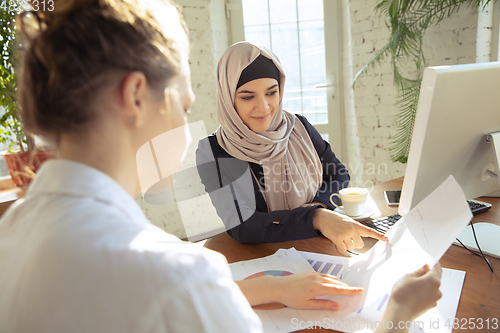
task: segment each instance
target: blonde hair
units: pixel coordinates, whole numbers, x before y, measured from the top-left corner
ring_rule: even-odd
[[[132,71],[139,71],[144,74],[150,87],[159,93],[163,93],[170,79],[180,72],[181,52],[175,38],[167,37],[153,9],[137,0],[54,0],[53,11],[33,11],[21,14],[18,20],[20,29],[24,35],[18,89],[19,101],[22,107],[21,116],[26,129],[31,132],[43,136],[50,141],[57,141],[61,134],[85,129],[98,114],[92,105],[98,92],[117,75],[124,77]],[[167,6],[174,5],[168,1],[150,0],[146,3]],[[29,21],[37,23],[36,30],[30,29]]]

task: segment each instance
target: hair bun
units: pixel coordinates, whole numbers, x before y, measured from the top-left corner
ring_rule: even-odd
[[[62,15],[66,15],[72,12],[83,8],[96,7],[100,7],[100,0],[50,0],[46,2],[44,1],[45,5],[43,7],[39,1],[30,0],[29,2],[36,13],[37,12],[40,16],[45,16]]]
[[[88,132],[90,124],[104,111],[92,105],[104,88],[122,79],[128,73],[137,71],[144,74],[150,87],[156,92],[163,94],[171,79],[180,72],[181,55],[177,46],[177,40],[184,40],[185,35],[168,37],[164,32],[170,29],[177,30],[178,21],[166,22],[167,27],[160,25],[164,18],[161,11],[154,12],[154,9],[166,4],[167,0],[50,0],[45,0],[45,4],[54,5],[54,11],[33,7],[31,11],[23,13],[17,21],[28,39],[21,42],[21,69],[18,81],[18,93],[21,106],[20,114],[26,129],[35,134],[43,136],[51,141],[57,141],[62,133],[74,135],[79,131]]]
[[[48,28],[53,30],[62,25],[69,14],[79,10],[91,8],[99,8],[104,5],[101,4],[102,0],[50,0],[41,2],[37,0],[26,0],[26,3],[30,5],[31,10],[24,12],[20,15],[19,26],[20,29],[28,39],[32,41],[35,37]]]

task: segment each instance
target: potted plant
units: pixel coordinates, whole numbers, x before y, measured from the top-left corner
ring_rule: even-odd
[[[6,10],[0,12],[0,49],[1,53],[0,70],[0,107],[3,114],[0,119],[0,142],[8,146],[8,150],[3,155],[9,172],[14,183],[18,186],[27,186],[35,174],[40,165],[47,159],[56,156],[51,150],[41,149],[37,149],[34,137],[30,134],[25,132],[21,123],[18,112],[20,108],[16,96],[16,75],[15,70],[18,58],[16,41],[15,12]]]
[[[374,9],[385,19],[387,26],[390,30],[389,40],[375,55],[356,75],[354,79],[353,88],[360,76],[368,71],[369,67],[381,62],[386,58],[390,58],[394,81],[398,91],[398,98],[396,103],[400,111],[397,116],[398,132],[391,148],[392,160],[403,163],[407,163],[419,97],[420,88],[426,63],[423,48],[423,38],[427,29],[438,24],[445,18],[453,16],[463,5],[473,9],[484,8],[490,3],[499,0],[378,0]],[[412,63],[415,70],[408,75],[404,75],[404,67]]]

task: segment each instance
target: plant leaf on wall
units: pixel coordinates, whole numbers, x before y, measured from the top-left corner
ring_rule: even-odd
[[[453,15],[463,6],[475,9],[485,6],[490,2],[498,0],[381,0],[375,5],[375,10],[383,17],[390,32],[389,40],[375,55],[355,76],[353,83],[353,88],[362,75],[390,55],[393,74],[393,80],[398,92],[396,104],[399,110],[396,116],[397,122],[397,133],[390,149],[392,160],[403,163],[407,162],[419,96],[423,73],[426,66],[425,57],[423,50],[423,38],[427,29],[438,24],[444,19]],[[414,65],[414,70],[407,74],[402,73],[409,59]]]

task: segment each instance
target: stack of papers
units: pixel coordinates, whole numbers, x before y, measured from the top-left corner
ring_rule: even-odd
[[[362,255],[349,258],[330,256],[297,251],[293,249],[281,249],[271,256],[263,258],[231,264],[231,270],[235,281],[258,275],[288,275],[312,270],[337,276],[350,285],[365,288],[364,294],[354,296],[323,297],[335,300],[340,306],[340,311],[308,310],[297,310],[286,307],[276,307],[256,311],[262,320],[265,332],[291,332],[312,327],[333,329],[345,332],[353,332],[377,328],[380,324],[379,320],[387,304],[394,283],[403,276],[418,269],[427,263],[431,267],[436,264],[462,230],[469,222],[472,216],[468,205],[460,187],[451,175],[443,184],[395,224],[388,234],[389,243],[379,242],[369,251]],[[463,284],[466,272],[447,269],[443,269],[441,289],[443,296],[436,307],[414,321],[409,332],[451,332]]]

